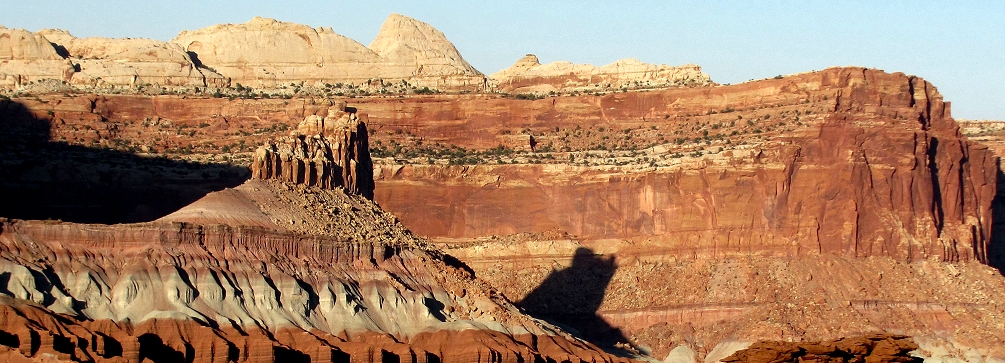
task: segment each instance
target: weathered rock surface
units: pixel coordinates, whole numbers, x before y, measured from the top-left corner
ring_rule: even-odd
[[[495,87],[502,91],[520,93],[524,92],[547,93],[553,91],[589,90],[594,91],[651,88],[661,88],[687,86],[707,86],[713,84],[709,76],[701,71],[701,67],[693,64],[674,66],[648,64],[632,58],[622,59],[601,67],[588,64],[575,64],[563,61],[558,61],[542,65],[534,54],[529,54],[519,60],[512,66],[492,74],[489,78]]]
[[[465,61],[443,34],[425,23],[393,13],[386,21],[370,48],[334,32],[329,28],[318,28],[257,17],[246,23],[218,25],[193,31],[182,31],[172,42],[183,46],[186,51],[198,54],[199,61],[237,82],[256,87],[273,87],[290,83],[359,83],[380,79],[390,82],[406,81],[413,85],[452,89],[478,89],[484,86],[484,76]]]
[[[369,48],[390,63],[386,70],[379,71],[381,78],[395,79],[397,74],[405,74],[409,77],[399,77],[421,85],[425,84],[449,89],[480,88],[484,86],[485,79],[483,75],[464,60],[458,51],[443,33],[428,24],[409,17],[393,13],[387,19]]]
[[[831,340],[865,334],[886,333],[911,336],[921,347],[919,354],[932,358],[1003,357],[1005,326],[1000,320],[1005,314],[1005,297],[999,291],[1005,287],[1005,281],[994,268],[974,262],[950,263],[931,261],[905,263],[882,257],[861,258],[827,255],[786,258],[769,257],[689,258],[652,254],[646,246],[619,240],[589,241],[562,234],[545,233],[534,235],[517,235],[445,244],[445,252],[461,260],[527,312],[567,324],[599,343],[618,340],[649,348],[652,357],[662,359],[681,346],[694,353],[694,361],[715,361],[760,340],[810,341]]]
[[[803,343],[768,341],[754,343],[749,347],[721,360],[725,363],[741,362],[745,363],[816,362],[923,362],[922,358],[910,356],[908,353],[920,347],[908,338],[903,336],[873,335],[872,336],[852,337],[829,342],[807,342]]]
[[[385,122],[415,131],[418,138],[455,140],[468,137],[468,145],[495,145],[501,133],[482,127],[489,124],[549,130],[539,141],[559,140],[550,129],[572,125],[619,127],[678,127],[675,114],[705,115],[686,122],[684,132],[702,127],[749,123],[753,128],[770,119],[800,114],[798,131],[773,133],[765,140],[758,131],[742,137],[746,145],[733,147],[725,142],[727,128],[718,139],[698,138],[701,157],[677,157],[664,167],[644,165],[590,167],[563,165],[394,166],[380,169],[376,200],[421,234],[434,237],[465,238],[521,232],[540,232],[556,228],[591,239],[626,239],[649,245],[653,254],[688,256],[760,255],[792,256],[831,253],[852,256],[889,256],[903,260],[934,258],[947,261],[972,260],[985,261],[991,228],[991,201],[996,193],[997,158],[984,147],[965,140],[948,114],[948,107],[932,85],[919,78],[852,67],[729,87],[622,93],[573,101],[576,105],[558,104],[561,98],[509,103],[504,113],[481,102],[433,104]],[[372,126],[381,124],[387,112],[367,104]],[[645,156],[668,158],[654,149]],[[411,203],[421,195],[425,203]]]
[[[117,39],[96,37],[86,38],[76,38],[66,31],[57,29],[45,29],[38,32],[66,54],[79,70],[71,79],[71,83],[93,87],[154,84],[161,86],[224,87],[228,85],[228,81],[218,74],[208,69],[199,67],[185,50],[176,44],[148,39],[130,38]]]
[[[30,82],[48,79],[58,80],[103,93],[134,91],[136,86],[155,85],[154,93],[165,91],[198,94],[194,87],[224,88],[240,84],[254,89],[287,94],[286,90],[304,87],[337,93],[352,92],[408,93],[428,87],[435,91],[471,91],[493,89],[509,92],[531,92],[535,93],[688,87],[714,85],[698,65],[671,66],[650,64],[629,57],[604,66],[558,62],[541,65],[535,56],[528,55],[513,66],[492,75],[491,81],[467,62],[445,35],[428,24],[403,15],[391,14],[369,47],[336,33],[330,28],[309,26],[257,17],[243,24],[223,24],[181,33],[169,43],[145,39],[76,38],[64,30],[46,29],[34,34],[26,31],[1,28],[0,49],[0,86],[15,90]],[[37,93],[63,93],[59,90],[33,90]]]
[[[70,80],[74,71],[73,64],[60,55],[48,40],[44,37],[22,29],[11,29],[0,26],[0,85],[9,88],[15,88],[36,80],[45,79]]]
[[[343,101],[339,107],[330,108],[328,116],[323,118],[315,115],[308,116],[289,137],[282,138],[279,142],[260,147],[255,151],[251,169],[253,178],[262,179],[276,179],[286,182],[329,189],[342,188],[348,193],[373,199],[373,166],[370,158],[367,131],[364,120],[357,116],[354,109],[347,112]]]
[[[917,77],[856,68],[846,68],[727,86],[523,100],[484,94],[357,98],[351,101],[367,111],[370,145],[387,156],[376,158],[376,200],[420,233],[432,237],[523,308],[545,317],[572,308],[600,331],[609,332],[661,359],[685,342],[678,355],[720,359],[758,340],[831,340],[847,336],[884,332],[910,335],[930,357],[1002,357],[1005,279],[982,262],[985,248],[993,251],[986,200],[995,193],[996,158],[961,135],[936,89]],[[111,140],[150,143],[155,151],[182,158],[179,148],[210,156],[250,157],[254,148],[233,152],[239,140],[256,145],[298,126],[309,115],[325,116],[334,105],[317,99],[235,99],[119,96],[15,98],[39,119],[52,119],[52,136],[73,142],[118,144]],[[521,232],[547,232],[559,228],[570,236],[560,238],[533,236],[514,242],[498,236]],[[556,298],[523,300],[542,285],[559,287],[536,294]],[[538,139],[538,153],[529,152],[528,134]],[[578,254],[591,268],[571,269]],[[585,291],[589,294],[573,299],[558,298]]]
[[[213,194],[155,223],[124,225],[96,225],[4,220],[0,226],[0,262],[4,296],[0,298],[0,355],[13,362],[23,357],[38,359],[51,355],[63,360],[83,361],[138,362],[145,358],[160,361],[227,362],[313,361],[318,362],[372,362],[394,360],[429,362],[482,362],[580,359],[599,362],[617,359],[548,325],[523,316],[499,294],[405,230],[372,202],[340,192],[267,181],[252,181],[237,188]]]
[[[34,33],[18,29],[0,28],[0,49],[10,49],[0,54],[0,85],[9,88],[20,88],[29,83],[49,79],[58,80],[74,85],[102,88],[110,86],[134,86],[145,85],[199,87],[211,86],[215,87],[226,86],[227,82],[223,77],[207,69],[199,68],[182,48],[175,44],[147,39],[76,38],[65,30],[49,29]]]

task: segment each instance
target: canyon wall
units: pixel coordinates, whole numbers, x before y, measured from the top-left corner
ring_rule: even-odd
[[[0,356],[13,361],[51,357],[72,361],[122,362],[159,361],[218,362],[381,362],[389,359],[425,362],[480,362],[582,358],[592,361],[610,361],[614,359],[587,344],[527,319],[462,269],[444,264],[442,257],[398,232],[379,231],[396,238],[353,240],[353,235],[308,235],[257,226],[204,225],[177,221],[206,214],[204,202],[201,211],[184,212],[158,223],[110,226],[3,220],[0,236],[0,259],[3,281],[0,311]],[[339,213],[374,213],[375,205],[361,200],[330,194],[321,197],[339,199]],[[237,189],[237,193],[252,193],[270,189],[270,184],[253,184]],[[244,206],[231,200],[215,217],[235,218],[228,209],[240,209]],[[384,219],[378,213],[370,220],[357,222],[372,225]]]
[[[519,93],[527,92],[538,93],[584,91],[588,92],[679,87],[708,86],[713,85],[709,76],[701,71],[701,67],[693,64],[675,66],[648,64],[632,58],[619,60],[601,67],[588,64],[575,64],[563,61],[554,62],[542,65],[534,54],[528,54],[510,67],[499,71],[489,76],[490,81],[499,91]]]
[[[265,179],[276,179],[295,184],[304,184],[328,189],[341,188],[350,194],[362,196],[369,199],[373,199],[373,166],[369,154],[368,136],[365,122],[356,116],[354,108],[347,112],[344,101],[337,107],[329,108],[328,116],[323,118],[315,115],[308,116],[289,137],[282,138],[278,143],[270,143],[256,149],[251,168],[252,178]]]
[[[131,87],[152,84],[175,87],[225,87],[228,81],[215,72],[197,66],[186,51],[176,44],[146,39],[76,38],[65,30],[47,29],[34,33],[19,29],[0,28],[0,49],[8,49],[0,57],[0,88],[19,89],[48,80],[62,83],[45,86],[28,87],[38,93],[71,91],[70,85],[97,88]]]
[[[375,201],[420,235],[427,235],[528,313],[569,325],[604,347],[632,347],[659,359],[686,347],[699,359],[718,360],[756,340],[830,340],[852,335],[891,332],[911,336],[929,357],[1001,357],[1002,281],[999,272],[983,264],[996,247],[991,241],[991,201],[997,193],[997,157],[962,135],[936,88],[918,77],[859,68],[838,68],[729,86],[522,99],[496,94],[419,95],[355,98],[350,105],[366,111],[367,138],[374,153]],[[69,143],[138,149],[173,158],[253,163],[254,146],[301,128],[315,132],[327,125],[326,115],[345,109],[340,103],[322,99],[237,99],[177,96],[55,95],[10,100],[51,127],[51,138]],[[298,226],[308,217],[275,217],[287,227]]]
[[[378,35],[368,48],[357,42],[335,33],[329,28],[316,28],[258,17],[246,23],[218,25],[193,31],[182,31],[172,42],[183,46],[187,51],[198,54],[200,62],[237,82],[256,87],[274,87],[291,83],[359,83],[379,80],[398,83],[403,80],[413,85],[447,89],[481,89],[484,85],[484,76],[467,63],[442,33],[425,23],[402,15],[392,14],[384,23]]]
[[[467,145],[486,147],[496,143],[502,134],[482,125],[547,129],[572,123],[627,127],[672,126],[675,113],[699,114],[716,124],[717,116],[750,121],[752,115],[811,110],[795,132],[746,134],[746,145],[728,150],[723,142],[701,157],[680,157],[664,166],[639,164],[585,167],[565,165],[385,166],[378,175],[376,199],[418,233],[434,237],[462,238],[559,229],[592,239],[626,239],[648,244],[655,255],[794,255],[834,253],[852,256],[890,256],[898,259],[985,260],[991,228],[991,201],[996,193],[997,158],[984,147],[966,141],[948,114],[948,106],[932,85],[916,77],[852,68],[838,69],[729,87],[619,94],[571,100],[576,107],[558,104],[559,99],[508,103],[506,108],[452,101],[422,104],[421,112],[390,103],[398,116],[367,104],[372,125],[389,122],[430,140],[442,139],[449,142],[466,137]]]

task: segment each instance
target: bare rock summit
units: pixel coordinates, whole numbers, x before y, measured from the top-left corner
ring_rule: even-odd
[[[405,81],[413,85],[454,89],[477,88],[484,86],[484,76],[463,60],[457,51],[444,35],[427,24],[401,15],[391,15],[370,48],[336,33],[330,28],[314,28],[304,25],[257,17],[246,23],[217,25],[193,31],[182,31],[172,42],[179,44],[188,52],[197,54],[200,62],[237,82],[257,87],[273,87],[291,83],[361,83],[379,79],[391,82]]]
[[[178,45],[149,39],[127,38],[77,38],[65,30],[47,29],[34,33],[20,29],[9,29],[0,27],[0,83],[0,87],[18,89],[30,84],[45,80],[54,80],[77,86],[102,87],[154,85],[188,87],[226,86],[226,79],[210,70],[198,67],[195,61]]]
[[[713,84],[709,76],[702,71],[700,66],[692,64],[677,66],[649,64],[633,58],[622,59],[601,67],[588,64],[576,64],[565,61],[557,61],[542,65],[534,54],[527,54],[512,66],[490,75],[490,81],[497,89],[507,92],[540,92],[586,90],[631,89],[661,88],[685,86],[689,87],[709,85]]]
[[[437,78],[443,78],[438,83],[446,83],[452,86],[467,86],[470,81],[469,77],[478,78],[482,74],[464,60],[456,48],[443,33],[428,24],[409,17],[393,13],[386,20],[377,36],[369,47],[395,67],[400,67],[399,73],[411,71],[411,77],[417,77],[426,81],[433,81]]]

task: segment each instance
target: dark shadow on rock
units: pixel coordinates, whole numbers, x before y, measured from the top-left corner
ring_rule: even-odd
[[[47,118],[34,116],[32,112],[16,101],[0,99],[0,200],[0,217],[23,219],[56,219],[70,222],[114,224],[151,221],[171,213],[212,192],[239,185],[250,177],[250,171],[244,167],[221,164],[206,164],[143,156],[117,150],[87,147],[50,141],[51,124]]]
[[[146,359],[154,363],[177,363],[190,362],[183,353],[165,344],[159,336],[151,333],[147,333],[138,337],[139,347],[139,355],[140,361]]]
[[[274,359],[275,362],[307,363],[311,363],[311,357],[303,352],[290,348],[279,346],[273,347]]]
[[[551,273],[542,284],[529,293],[524,299],[516,304],[529,314],[565,328],[572,328],[572,333],[602,348],[612,350],[616,343],[625,343],[629,341],[619,329],[610,325],[599,316],[597,312],[604,298],[605,292],[616,270],[615,257],[602,257],[595,254],[592,250],[580,247],[576,250],[571,266]]]
[[[443,312],[445,305],[439,301],[435,299],[427,297],[423,297],[423,303],[427,308],[429,312],[433,317],[442,322],[446,322],[446,317]]]
[[[999,272],[1005,274],[1005,176],[1000,167],[997,173],[997,193],[992,202],[992,230],[987,251],[988,253],[988,264],[993,267],[999,270]]]

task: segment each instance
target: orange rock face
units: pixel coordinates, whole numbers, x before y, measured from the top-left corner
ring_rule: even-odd
[[[443,362],[487,362],[579,358],[597,362],[622,361],[547,325],[530,320],[461,268],[450,266],[437,251],[429,249],[400,229],[381,230],[379,212],[372,203],[342,195],[337,214],[372,213],[361,228],[330,221],[327,234],[306,235],[268,222],[266,218],[255,227],[163,222],[114,226],[4,220],[0,228],[0,257],[4,287],[0,306],[0,356],[12,361],[50,357],[73,361],[122,362],[158,361],[173,362],[381,362],[392,361]],[[194,216],[235,216],[241,204],[232,202],[212,209],[207,203],[194,205],[195,211],[166,220],[193,220]],[[260,192],[280,184],[255,184],[238,188],[246,193]],[[337,195],[309,189],[310,198],[331,198]],[[368,241],[354,240],[369,233]],[[284,213],[274,208],[270,214]]]
[[[368,138],[374,153],[375,201],[419,234],[431,237],[527,312],[559,320],[604,343],[631,343],[659,360],[684,345],[698,358],[725,358],[732,343],[764,340],[825,340],[876,332],[902,332],[913,337],[926,353],[938,352],[944,341],[981,350],[978,355],[1000,357],[1005,280],[985,264],[992,249],[992,200],[997,192],[997,156],[962,136],[935,87],[916,77],[857,68],[843,68],[728,86],[524,100],[484,94],[356,98],[351,104],[367,111]],[[252,145],[266,142],[312,115],[315,121],[340,106],[324,100],[233,99],[209,98],[51,95],[36,99],[16,99],[33,117],[51,120],[51,138],[75,143],[140,148],[181,158],[228,156],[250,166]],[[502,236],[516,233],[535,233],[518,242]],[[276,218],[290,227],[302,225],[299,218]],[[530,151],[531,135],[538,147]]]
[[[745,349],[737,352],[721,361],[725,363],[740,362],[752,363],[761,362],[803,362],[807,361],[822,362],[844,362],[853,361],[876,362],[922,362],[923,359],[908,355],[909,351],[916,350],[919,346],[904,336],[894,336],[874,335],[870,336],[848,338],[830,342],[810,343],[775,342],[769,341],[756,343]]]
[[[353,113],[344,115],[344,120],[333,111],[328,117],[322,119],[316,116],[307,118],[300,126],[293,136],[286,138],[279,144],[271,144],[257,148],[252,163],[252,177],[260,179],[278,179],[287,182],[330,189],[342,188],[348,193],[373,199],[373,167],[370,159],[366,124]],[[345,114],[343,105],[341,112]],[[300,133],[306,129],[308,133]]]
[[[794,133],[775,135],[744,148],[681,161],[664,167],[640,165],[597,167],[559,165],[419,166],[385,167],[378,174],[376,199],[418,233],[434,237],[467,238],[560,228],[572,234],[598,239],[612,238],[655,241],[652,246],[667,255],[794,255],[834,253],[852,256],[890,256],[898,259],[985,260],[991,225],[991,201],[996,191],[996,157],[982,147],[964,140],[949,115],[947,106],[932,85],[918,78],[860,69],[836,69],[788,78],[727,87],[633,93],[574,100],[576,107],[550,100],[501,103],[496,101],[448,101],[412,107],[390,104],[398,115],[393,121],[377,105],[367,105],[373,124],[407,122],[417,135],[452,141],[463,139],[474,148],[496,144],[499,133],[485,126],[549,128],[578,122],[597,125],[636,124],[641,120],[663,126],[660,115],[730,109],[760,113],[760,108],[803,109],[823,105],[812,124]]]

